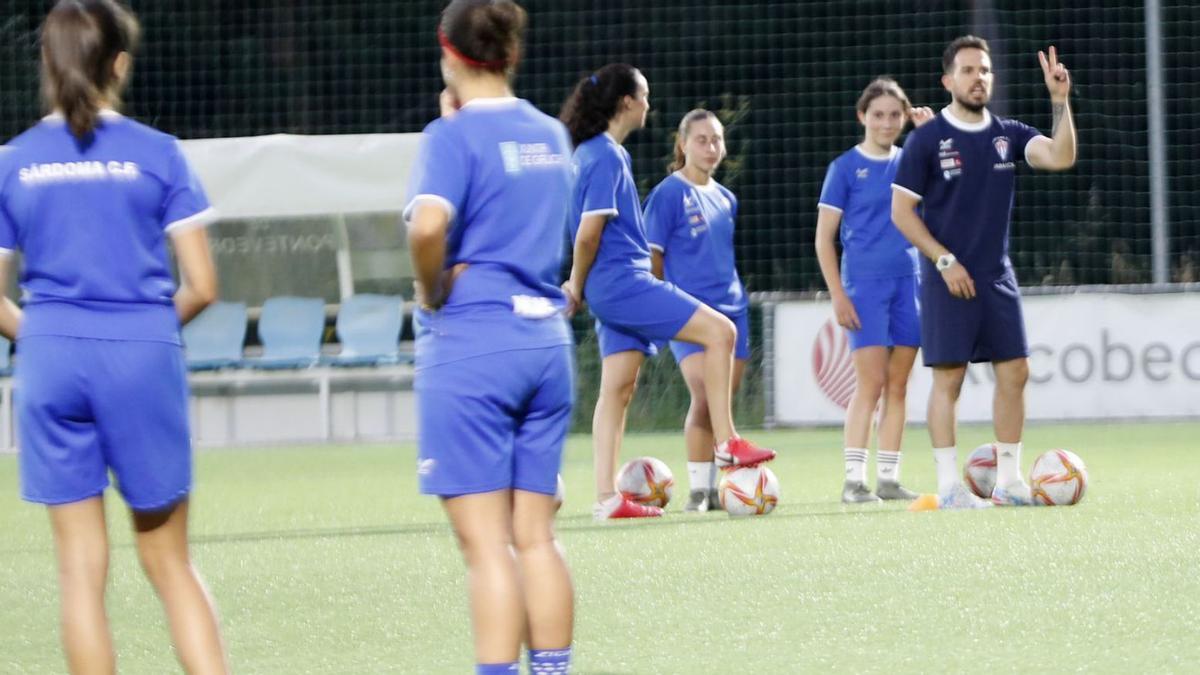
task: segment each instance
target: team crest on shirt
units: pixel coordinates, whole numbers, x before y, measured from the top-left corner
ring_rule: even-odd
[[[869,176],[869,168],[864,167],[856,169],[856,178],[859,180],[866,180]]]
[[[993,138],[992,142],[1000,161],[993,165],[994,170],[1007,170],[1015,168],[1015,163],[1011,160],[1010,153],[1010,139],[1006,136],[1000,136]]]
[[[1000,136],[993,139],[993,145],[1001,161],[1009,161],[1010,140],[1005,136]]]

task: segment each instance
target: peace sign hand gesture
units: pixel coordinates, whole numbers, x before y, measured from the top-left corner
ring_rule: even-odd
[[[1065,102],[1068,96],[1071,84],[1069,73],[1065,66],[1058,61],[1056,48],[1050,45],[1047,56],[1046,52],[1038,51],[1038,57],[1052,101],[1059,102]]]

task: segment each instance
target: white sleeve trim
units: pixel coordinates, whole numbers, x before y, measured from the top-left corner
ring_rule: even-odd
[[[175,221],[167,225],[164,229],[165,232],[173,234],[192,229],[209,225],[218,220],[218,213],[214,207],[209,207],[201,211],[190,216]]]
[[[893,190],[900,191],[909,195],[919,200],[923,200],[923,196],[913,191],[898,184],[894,183],[891,186]]]
[[[405,223],[410,224],[417,202],[426,201],[436,203],[444,209],[448,214],[449,220],[453,221],[456,214],[456,210],[452,203],[442,196],[433,194],[426,193],[416,195],[408,204],[404,209],[402,216]]]
[[[15,253],[14,249],[0,247],[0,259],[6,259],[12,257]]]
[[[1029,151],[1035,142],[1040,141],[1044,141],[1048,143],[1052,143],[1052,139],[1043,134],[1039,134],[1028,141],[1024,150],[1024,158],[1027,165],[1031,167],[1036,168],[1030,160],[1029,157]]]
[[[819,201],[818,208],[824,208],[835,212],[840,214],[843,213],[843,209],[833,205]]]
[[[586,211],[581,214],[581,219],[591,216],[602,215],[606,215],[614,217],[620,214],[616,208],[607,208],[605,209],[601,209]]]
[[[665,249],[663,246],[653,243],[648,243],[649,248],[652,250],[657,251],[661,253],[665,253]]]

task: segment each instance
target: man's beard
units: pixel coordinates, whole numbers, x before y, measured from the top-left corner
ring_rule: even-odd
[[[974,113],[981,113],[985,108],[987,104],[986,100],[981,103],[975,103],[972,101],[955,96],[954,98],[957,103],[964,108]]]

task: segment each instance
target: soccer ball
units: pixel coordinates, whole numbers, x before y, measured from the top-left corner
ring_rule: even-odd
[[[980,446],[971,452],[964,467],[964,480],[971,491],[977,496],[984,499],[990,499],[995,486],[997,475],[997,456],[995,444],[988,443]]]
[[[778,501],[780,491],[777,478],[770,469],[764,466],[736,468],[726,473],[722,478],[718,486],[718,492],[722,508],[732,516],[765,515],[773,511]]]
[[[1044,505],[1074,505],[1084,497],[1088,481],[1087,469],[1082,460],[1072,452],[1061,448],[1044,452],[1034,463],[1031,471],[1030,482],[1034,501]]]
[[[625,497],[640,504],[661,507],[665,507],[670,500],[674,484],[674,479],[671,471],[665,463],[653,457],[640,457],[627,462],[618,472],[616,483],[618,491]]]

